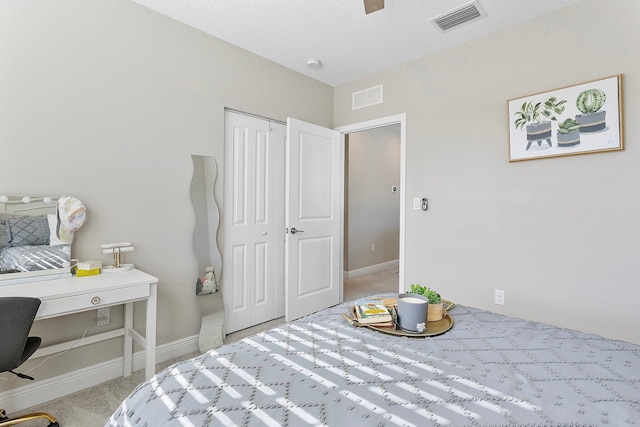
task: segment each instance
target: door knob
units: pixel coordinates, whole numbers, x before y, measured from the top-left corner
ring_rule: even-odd
[[[292,227],[290,231],[291,231],[291,234],[294,234],[304,232],[303,230],[298,230],[294,227]]]
[[[261,235],[266,236],[268,234],[267,231],[263,231],[262,230]]]

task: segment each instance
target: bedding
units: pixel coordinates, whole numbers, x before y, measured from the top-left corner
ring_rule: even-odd
[[[45,215],[31,217],[27,216],[8,217],[5,221],[6,235],[7,241],[9,246],[45,245],[49,245],[49,224]]]
[[[9,241],[6,231],[6,219],[5,219],[3,214],[0,214],[0,248],[2,248],[8,245],[8,241]]]
[[[417,338],[387,335],[369,329],[350,326],[340,314],[348,312],[350,304],[343,304],[282,325],[171,366],[137,387],[106,422],[104,426],[307,426],[601,426],[640,426],[640,346],[459,305],[450,311],[455,323],[451,331],[435,337]]]
[[[12,247],[8,246],[0,248],[0,273],[22,272],[64,268],[69,266],[70,260],[70,245],[59,245],[55,246],[43,245],[26,245]]]
[[[70,266],[70,247],[71,239],[64,241],[60,240],[57,235],[58,221],[55,214],[29,216],[0,214],[0,274],[25,272],[64,268]]]

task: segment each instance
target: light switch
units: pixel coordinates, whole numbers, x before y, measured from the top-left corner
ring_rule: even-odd
[[[416,210],[420,210],[421,203],[421,199],[419,198],[413,198],[413,209]]]

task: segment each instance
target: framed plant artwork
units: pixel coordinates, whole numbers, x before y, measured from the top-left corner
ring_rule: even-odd
[[[622,91],[622,74],[606,78],[541,93],[508,100],[509,136],[509,162],[543,158],[619,150],[623,150]]]

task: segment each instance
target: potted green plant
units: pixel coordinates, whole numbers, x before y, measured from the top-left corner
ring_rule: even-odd
[[[527,137],[527,145],[526,149],[528,150],[533,142],[537,142],[539,147],[545,139],[551,148],[551,121],[557,121],[556,115],[563,114],[567,100],[558,100],[557,97],[552,96],[543,102],[534,103],[530,101],[522,104],[520,111],[514,113],[515,119],[514,124],[517,130],[526,127]]]
[[[422,295],[428,299],[428,304],[427,321],[437,321],[442,319],[444,315],[444,305],[441,298],[440,294],[434,290],[427,287],[422,286],[419,284],[411,284],[411,290],[408,292],[415,294]]]
[[[580,144],[580,134],[581,124],[576,120],[571,118],[567,118],[562,122],[558,123],[557,140],[558,138],[558,147],[568,147]]]
[[[604,129],[606,126],[606,111],[600,111],[602,108],[606,100],[606,93],[600,89],[592,88],[584,91],[579,94],[576,100],[576,105],[581,114],[576,114],[576,121],[581,124],[580,132],[584,133],[595,132]]]

